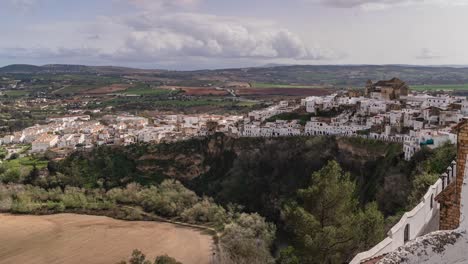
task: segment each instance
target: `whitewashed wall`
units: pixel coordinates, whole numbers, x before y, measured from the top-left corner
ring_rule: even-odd
[[[365,260],[391,252],[397,249],[405,244],[404,237],[405,228],[408,224],[410,228],[409,240],[412,240],[422,235],[425,230],[434,217],[438,217],[439,205],[437,202],[433,201],[433,206],[431,209],[431,198],[434,199],[442,190],[443,184],[440,178],[434,185],[432,185],[424,196],[421,202],[412,210],[404,214],[400,220],[388,233],[388,237],[371,249],[365,252],[359,253],[349,264],[358,264]],[[452,174],[456,176],[456,171]]]

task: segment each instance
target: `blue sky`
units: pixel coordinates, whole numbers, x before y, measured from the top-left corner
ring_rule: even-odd
[[[0,0],[0,66],[15,63],[45,64],[58,63],[100,65],[114,65],[146,68],[191,69],[254,66],[269,64],[402,64],[435,65],[451,64],[468,65],[468,35],[465,28],[468,23],[468,0],[235,0],[79,0]]]

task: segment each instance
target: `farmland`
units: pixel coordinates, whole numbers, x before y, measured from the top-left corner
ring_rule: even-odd
[[[0,213],[0,264],[12,263],[35,264],[68,263],[72,264],[85,263],[93,264],[102,263],[115,263],[127,259],[133,249],[139,249],[146,253],[148,257],[153,258],[159,255],[167,254],[186,264],[203,264],[210,263],[213,241],[211,236],[203,234],[199,231],[170,224],[154,222],[129,222],[116,220],[105,217],[65,214],[46,216],[14,216]]]
[[[5,94],[10,97],[21,97],[25,96],[29,94],[29,92],[25,90],[7,90],[9,91],[5,91]]]
[[[455,85],[412,85],[411,88],[412,90],[423,91],[438,91],[442,90],[445,91],[451,91],[468,90],[468,84],[457,84]]]
[[[306,89],[316,89],[316,88],[320,89],[327,88],[327,87],[320,85],[298,85],[284,84],[280,84],[262,83],[253,83],[250,85],[254,88],[287,88]]]

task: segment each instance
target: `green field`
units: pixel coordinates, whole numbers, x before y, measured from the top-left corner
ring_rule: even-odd
[[[29,170],[33,168],[34,164],[38,169],[41,169],[47,167],[48,162],[45,160],[38,159],[31,157],[27,156],[27,157],[20,158],[6,161],[3,162],[0,166],[7,170],[10,169],[19,169],[24,168]]]
[[[327,87],[315,85],[299,85],[281,84],[262,83],[253,83],[251,84],[253,88],[293,88],[312,89],[321,88],[325,88]]]
[[[433,91],[442,90],[446,91],[451,90],[455,91],[458,90],[468,90],[468,84],[461,84],[459,85],[414,85],[410,86],[410,89],[420,91],[426,91],[424,90]]]
[[[8,90],[4,92],[6,93],[5,94],[10,97],[20,97],[25,96],[29,94],[29,91],[23,90]]]

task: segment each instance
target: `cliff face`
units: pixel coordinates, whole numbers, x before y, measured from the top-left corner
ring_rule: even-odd
[[[311,174],[321,168],[330,160],[337,160],[342,166],[345,171],[349,171],[355,178],[359,186],[361,201],[375,200],[377,183],[382,181],[390,166],[394,160],[400,160],[401,146],[397,145],[358,139],[323,137],[264,138],[232,138],[220,134],[204,139],[166,144],[145,146],[140,155],[135,157],[138,170],[145,174],[158,175],[167,178],[173,178],[181,181],[201,195],[210,195],[222,203],[234,203],[245,205],[247,210],[255,211],[271,216],[277,214],[281,201],[295,195],[297,189],[305,187],[309,182]]]
[[[278,156],[275,158],[290,158],[294,167],[294,156],[305,159],[313,165],[322,165],[324,160],[335,159],[353,171],[360,171],[368,162],[372,162],[385,157],[389,144],[379,143],[370,147],[368,142],[343,138],[338,139],[330,138],[274,138],[270,139],[248,138],[235,139],[221,135],[217,135],[207,139],[182,142],[154,147],[149,147],[146,153],[138,158],[138,168],[144,172],[157,171],[168,177],[184,181],[192,180],[210,173],[211,169],[220,170],[219,165],[232,166],[235,161],[244,156],[260,155],[271,156]]]
[[[366,202],[376,200],[378,190],[386,178],[396,173],[390,169],[402,162],[401,154],[402,150],[401,145],[370,141],[361,139],[322,137],[256,138],[233,138],[220,134],[209,137],[168,144],[148,144],[123,147],[101,147],[88,152],[77,152],[57,164],[51,164],[52,173],[58,172],[69,176],[70,180],[80,179],[82,184],[93,185],[99,180],[108,188],[125,185],[132,182],[144,184],[154,184],[168,178],[177,179],[200,195],[207,195],[215,198],[217,202],[225,205],[233,203],[245,206],[247,211],[255,211],[267,216],[277,218],[282,202],[295,196],[298,189],[306,187],[309,183],[312,173],[320,169],[330,160],[337,160],[345,171],[349,172],[356,181],[361,201]]]

